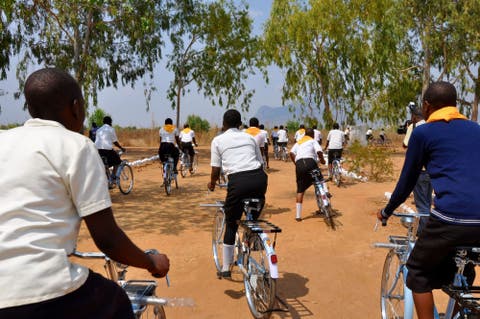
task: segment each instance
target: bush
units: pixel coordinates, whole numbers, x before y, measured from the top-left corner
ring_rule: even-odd
[[[196,132],[205,132],[209,131],[210,127],[210,123],[207,121],[196,115],[188,115],[187,119],[186,123],[187,122],[191,129],[195,131]]]
[[[349,169],[357,174],[363,175],[365,171],[369,178],[375,181],[380,181],[392,178],[393,174],[393,163],[390,158],[391,152],[389,149],[372,146],[363,146],[358,141],[354,141],[351,145],[348,150],[349,157],[348,158]]]
[[[99,108],[95,108],[95,110],[89,115],[88,120],[88,128],[91,128],[92,124],[92,122],[95,122],[98,127],[101,127],[103,124],[103,119],[105,116],[109,116],[103,109]],[[114,118],[113,121],[114,123]]]

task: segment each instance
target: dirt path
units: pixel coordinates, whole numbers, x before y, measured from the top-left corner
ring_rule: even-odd
[[[303,222],[295,222],[295,175],[294,164],[271,160],[266,208],[263,216],[283,229],[278,238],[276,248],[279,259],[278,295],[288,304],[288,312],[276,312],[271,318],[380,318],[379,289],[381,272],[386,251],[372,248],[372,242],[385,241],[389,233],[403,234],[403,229],[396,221],[374,233],[375,212],[384,205],[383,193],[393,189],[394,181],[382,183],[348,181],[344,187],[338,188],[329,183],[333,206],[336,211],[337,230],[333,231],[327,227],[322,218],[312,215],[316,208],[311,187],[304,198]],[[156,163],[135,169],[135,186],[132,193],[125,196],[115,189],[111,192],[116,220],[141,248],[155,248],[168,254],[171,261],[171,287],[167,288],[163,281],[159,282],[159,295],[171,297],[192,297],[197,305],[192,308],[166,308],[168,318],[233,318],[251,318],[244,294],[243,281],[217,280],[212,258],[211,241],[212,210],[199,208],[199,203],[208,203],[224,199],[226,190],[218,189],[208,195],[206,188],[210,173],[208,148],[199,148],[200,168],[196,175],[178,180],[180,188],[167,197],[161,185],[160,165]],[[78,250],[96,250],[87,232],[82,228]],[[156,154],[155,149],[131,151],[127,155],[134,160]],[[129,268],[129,278],[149,278],[148,273],[139,269]],[[397,177],[399,168],[403,161],[403,154],[399,153],[394,156]],[[82,262],[102,273],[102,265],[97,262]]]

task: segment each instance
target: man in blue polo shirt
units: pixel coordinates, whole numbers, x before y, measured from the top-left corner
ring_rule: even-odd
[[[401,176],[387,206],[376,215],[379,220],[386,220],[401,203],[405,201],[414,187],[424,165],[430,177],[435,194],[434,207],[428,220],[416,243],[407,263],[408,272],[407,286],[412,290],[417,313],[419,319],[433,319],[433,298],[432,291],[452,282],[456,268],[453,258],[456,245],[480,245],[480,196],[478,196],[478,183],[480,179],[480,126],[459,113],[456,107],[456,88],[448,82],[435,82],[428,87],[423,98],[423,113],[428,123],[416,128],[411,135]],[[467,270],[467,276],[473,282],[473,268]]]

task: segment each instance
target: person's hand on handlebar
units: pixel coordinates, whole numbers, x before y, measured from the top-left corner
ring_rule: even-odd
[[[152,262],[152,265],[148,270],[152,275],[153,276],[157,278],[161,278],[166,276],[169,270],[170,265],[168,257],[164,254],[159,253],[161,254],[148,254],[149,257]]]
[[[385,209],[382,209],[377,212],[377,218],[382,224],[382,226],[386,226],[387,224],[388,217],[386,217],[382,214],[384,210]]]

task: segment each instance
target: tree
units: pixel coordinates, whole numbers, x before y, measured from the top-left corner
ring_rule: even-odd
[[[110,116],[110,115],[106,113],[103,109],[99,108],[95,108],[95,110],[89,115],[88,120],[90,127],[89,125],[90,129],[93,122],[97,124],[96,125],[100,127],[102,124],[103,126],[103,118],[106,116]]]
[[[62,1],[58,0],[18,0],[13,4],[14,19],[16,27],[16,34],[21,34],[24,40],[22,57],[17,67],[20,85],[22,89],[29,64],[34,63],[51,67],[55,66],[72,72],[83,89],[87,103],[91,101],[93,105],[97,105],[97,92],[108,86],[117,87],[118,83],[134,85],[135,81],[152,71],[155,64],[161,57],[161,31],[168,28],[169,22],[166,10],[168,3],[158,1],[88,0]]]
[[[186,122],[189,126],[192,129],[197,132],[206,132],[210,129],[210,125],[208,121],[196,115],[188,115]]]
[[[244,83],[249,73],[253,72],[254,67],[260,65],[257,54],[258,40],[251,35],[252,27],[252,22],[248,14],[248,8],[244,6],[236,7],[232,1],[225,1],[207,2],[194,0],[192,1],[179,1],[175,7],[172,19],[174,23],[170,35],[173,46],[167,66],[174,74],[174,79],[170,84],[168,96],[177,112],[176,125],[180,124],[181,97],[187,92],[187,88],[193,81],[201,93],[215,105],[230,107],[234,106],[237,100],[243,97],[240,108],[248,110],[249,104],[253,91],[248,91]]]

